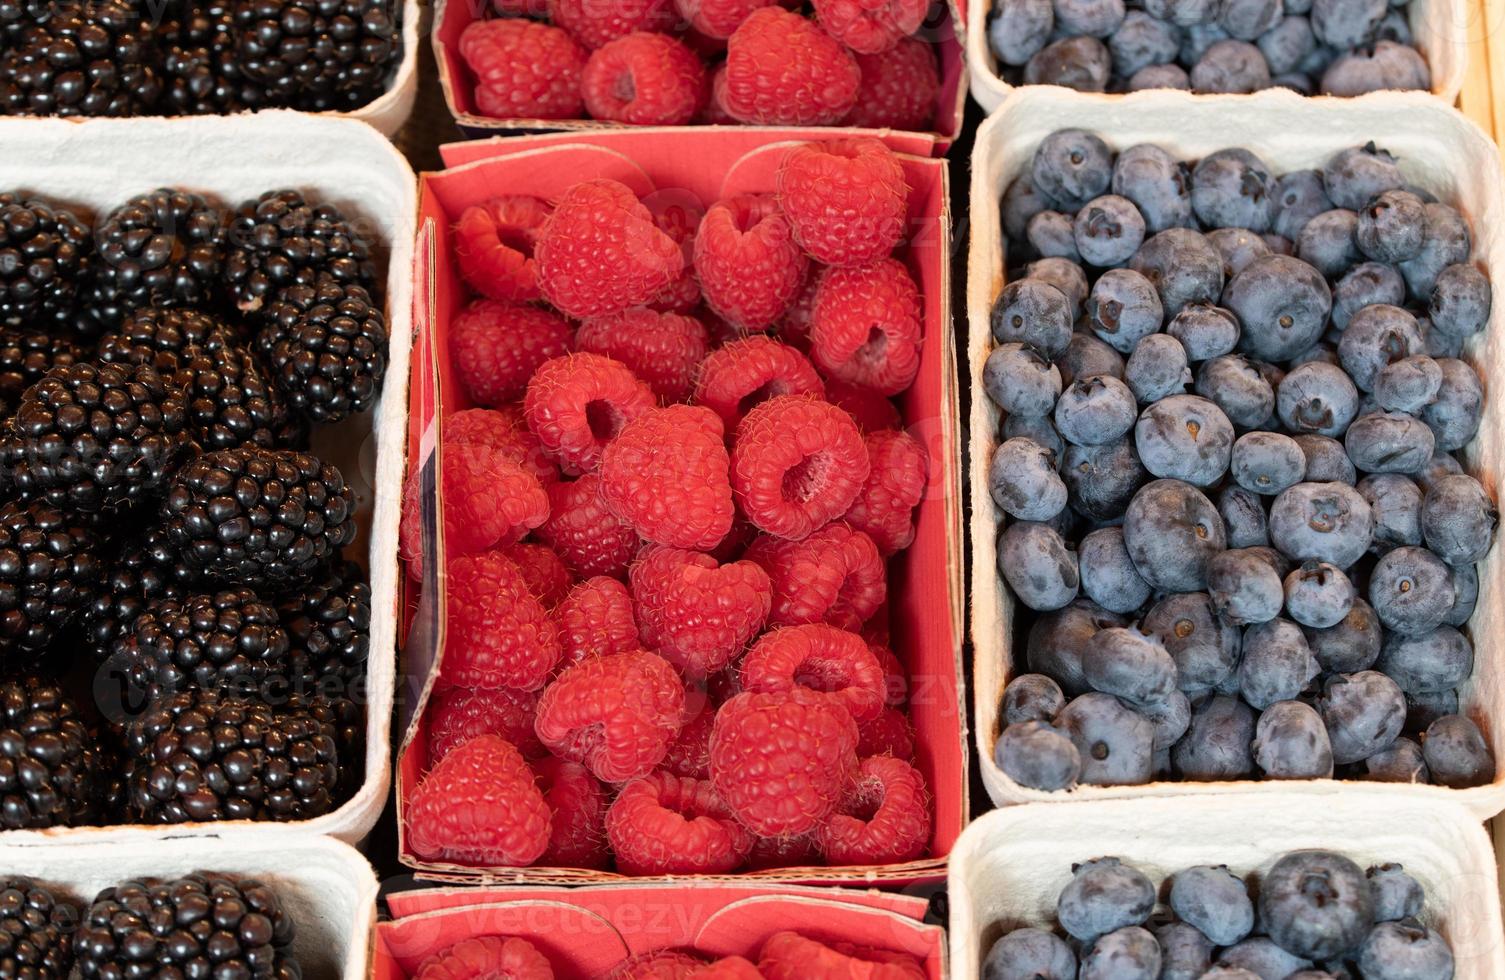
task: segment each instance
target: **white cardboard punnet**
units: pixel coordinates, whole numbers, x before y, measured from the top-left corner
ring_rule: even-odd
[[[420,27],[425,12],[419,0],[400,0],[403,12],[402,32],[403,50],[396,72],[386,91],[371,103],[346,113],[327,113],[322,115],[335,118],[343,116],[367,123],[389,138],[394,137],[407,121],[414,107],[418,90]]]
[[[979,129],[972,162],[971,229],[967,298],[969,326],[968,361],[971,382],[970,469],[971,630],[974,647],[974,702],[980,773],[995,804],[1150,796],[1219,795],[1236,790],[1277,795],[1297,785],[1314,793],[1346,794],[1357,784],[1336,781],[1205,783],[1173,781],[1137,786],[1082,786],[1069,793],[1047,793],[1017,785],[994,762],[999,698],[1013,671],[1014,602],[996,571],[996,543],[1001,513],[990,500],[987,469],[998,442],[1000,414],[981,387],[981,371],[992,346],[988,313],[1006,278],[1000,199],[1009,182],[1028,165],[1040,140],[1067,125],[1100,134],[1114,151],[1142,142],[1157,144],[1179,159],[1193,160],[1218,149],[1241,146],[1255,153],[1277,173],[1321,166],[1335,151],[1372,141],[1396,154],[1408,179],[1458,207],[1468,217],[1474,237],[1474,256],[1496,284],[1505,283],[1505,181],[1498,148],[1469,120],[1422,93],[1394,93],[1354,100],[1311,100],[1289,92],[1273,93],[1258,103],[1239,96],[1199,97],[1179,92],[1146,92],[1109,100],[1053,88],[1020,90]],[[1505,764],[1505,659],[1496,648],[1505,630],[1505,543],[1498,542],[1480,567],[1480,596],[1470,627],[1477,648],[1473,678],[1460,687],[1462,711],[1479,723],[1497,758]],[[1505,368],[1505,302],[1495,302],[1488,329],[1471,339],[1462,356],[1479,370],[1488,393],[1479,435],[1462,453],[1463,464],[1498,501],[1505,454],[1505,398],[1487,390]],[[1505,810],[1505,767],[1493,784],[1460,791],[1430,785],[1386,784],[1386,791],[1400,800],[1440,798],[1459,802],[1484,820]]]

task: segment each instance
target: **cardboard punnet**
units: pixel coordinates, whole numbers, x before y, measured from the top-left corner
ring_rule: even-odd
[[[1478,817],[1454,802],[1411,798],[1398,799],[1360,788],[1338,797],[1297,790],[1275,795],[1232,794],[1195,800],[1152,799],[1097,801],[1066,805],[1032,804],[991,812],[971,825],[952,854],[950,872],[950,966],[954,980],[978,980],[986,953],[1004,932],[1026,926],[1053,927],[1058,894],[1071,879],[1073,863],[1114,855],[1146,874],[1157,886],[1175,873],[1196,865],[1226,865],[1235,875],[1261,875],[1286,851],[1317,848],[1339,852],[1364,867],[1387,862],[1400,863],[1426,890],[1426,905],[1420,919],[1447,939],[1455,955],[1455,980],[1494,980],[1505,975],[1505,949],[1493,851]]]
[[[474,75],[459,52],[459,37],[469,24],[480,18],[487,5],[481,0],[436,0],[432,43],[445,102],[463,133],[470,137],[553,131],[630,130],[635,128],[620,123],[591,119],[496,118],[481,114],[474,104]],[[943,20],[922,26],[919,37],[936,44],[942,84],[937,97],[935,130],[924,135],[929,145],[926,154],[943,155],[960,134],[968,84],[961,5],[955,0],[948,0]],[[689,126],[719,132],[750,130],[761,132],[768,138],[786,127],[747,126]],[[897,130],[846,130],[884,136]]]
[[[386,898],[394,920],[378,925],[372,958],[372,980],[406,980],[424,958],[472,935],[512,935],[535,942],[557,969],[573,976],[601,976],[627,957],[662,949],[692,949],[714,957],[740,955],[755,962],[762,945],[773,934],[788,928],[822,941],[845,942],[913,955],[923,963],[929,980],[942,980],[946,975],[944,930],[923,922],[928,902],[918,898],[849,889],[707,885],[621,885],[573,888],[524,887],[415,891],[392,894]]]
[[[388,370],[380,400],[371,412],[336,425],[313,426],[312,452],[338,465],[355,493],[359,533],[350,555],[364,558],[373,591],[364,782],[349,801],[323,817],[292,824],[252,824],[327,834],[352,843],[367,835],[381,811],[390,783],[390,721],[393,703],[398,594],[397,531],[405,457],[412,302],[411,276],[416,203],[415,178],[404,158],[376,131],[362,123],[286,111],[231,117],[71,121],[0,119],[0,187],[15,187],[101,215],[136,195],[165,185],[211,195],[230,210],[268,190],[291,186],[339,206],[373,243],[373,254],[384,273],[389,333]],[[6,832],[0,842],[73,844],[92,840],[222,833],[227,823],[192,823],[166,827],[122,826]],[[95,685],[96,696],[109,696],[111,682],[102,673]]]
[[[960,709],[961,564],[958,413],[950,312],[948,207],[945,162],[901,153],[910,137],[894,136],[911,186],[911,240],[901,254],[925,296],[925,331],[920,372],[913,387],[897,399],[909,430],[930,451],[930,486],[918,510],[915,544],[890,563],[889,604],[893,647],[911,672],[911,717],[917,733],[918,763],[934,795],[935,834],[927,857],[901,866],[788,868],[730,876],[730,880],[891,883],[934,878],[967,817],[965,716]],[[415,315],[424,333],[418,347],[434,360],[440,416],[469,406],[460,385],[451,381],[446,328],[467,296],[451,257],[450,225],[465,207],[500,193],[554,197],[579,181],[603,176],[621,180],[640,194],[690,208],[705,208],[727,194],[771,190],[779,159],[792,142],[843,137],[828,129],[764,131],[663,129],[598,131],[461,144],[444,150],[453,170],[421,176],[418,290],[429,306]],[[423,862],[399,845],[404,863],[435,879],[582,883],[624,879],[594,871],[556,868],[481,869]],[[416,721],[408,724],[399,756],[397,790],[400,830],[405,801],[426,768],[427,742],[421,714],[427,692],[420,691],[407,702]],[[428,675],[444,637],[434,635],[427,645],[409,641],[403,673],[417,689]],[[426,591],[418,609],[438,631],[444,617]]]
[[[970,480],[972,507],[969,519],[976,739],[982,778],[995,804],[1140,796],[1217,795],[1237,790],[1274,795],[1294,788],[1291,782],[1202,783],[1171,781],[1138,786],[1082,786],[1068,793],[1045,793],[1015,784],[993,761],[1001,692],[1019,666],[1014,645],[1014,601],[995,570],[1000,514],[989,494],[988,468],[998,441],[1000,413],[981,387],[981,371],[992,345],[989,322],[990,307],[1005,283],[1006,258],[1000,214],[1000,197],[1010,181],[1028,165],[1037,144],[1064,122],[1100,134],[1115,151],[1143,141],[1157,144],[1179,159],[1192,160],[1226,147],[1246,147],[1278,173],[1321,166],[1335,151],[1373,141],[1397,155],[1406,178],[1458,207],[1471,222],[1475,256],[1496,284],[1505,282],[1505,180],[1497,147],[1471,122],[1422,93],[1399,94],[1348,101],[1311,100],[1286,92],[1256,105],[1236,96],[1197,98],[1182,93],[1146,92],[1116,100],[1091,99],[1057,89],[1021,90],[980,128],[974,150],[967,308],[969,322],[968,373],[971,385]],[[1505,623],[1505,545],[1498,544],[1480,565],[1480,596],[1470,628],[1478,649],[1472,678],[1460,687],[1462,711],[1480,724],[1498,759],[1505,759],[1505,664],[1495,648]],[[1487,395],[1480,433],[1461,455],[1464,466],[1497,498],[1505,443],[1505,400],[1492,391]],[[1441,798],[1460,802],[1483,820],[1505,810],[1505,771],[1492,784],[1462,791],[1429,785],[1385,784],[1398,800]],[[1471,339],[1463,355],[1488,382],[1505,368],[1505,304],[1496,303],[1488,329]],[[1357,788],[1351,781],[1303,781],[1298,786],[1314,793],[1345,794]]]

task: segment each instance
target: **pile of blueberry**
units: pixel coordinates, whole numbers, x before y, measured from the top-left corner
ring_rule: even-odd
[[[1201,93],[1245,94],[1280,86],[1308,95],[1355,96],[1377,90],[1429,90],[1432,77],[1426,60],[1414,45],[1404,0],[1149,0],[1126,5],[1124,0],[996,0],[988,24],[988,36],[1003,79],[1011,84],[1047,84],[1094,92],[1119,92],[1149,89],[1189,89]]]
[[[982,980],[1335,980],[1361,975],[1366,980],[1451,980],[1455,958],[1446,940],[1419,920],[1426,899],[1423,887],[1398,864],[1381,864],[1364,872],[1347,856],[1308,849],[1284,854],[1263,875],[1242,880],[1225,866],[1198,866],[1176,873],[1164,884],[1164,906],[1157,911],[1157,888],[1144,873],[1109,856],[1073,866],[1074,876],[1057,898],[1056,917],[1060,932],[1031,927],[1012,930],[995,943],[984,961]]]
[[[1094,134],[1066,129],[1047,137],[1002,201],[1011,260],[1023,259],[991,309],[992,350],[982,372],[986,394],[1006,413],[990,472],[991,497],[1009,519],[998,540],[998,568],[1018,601],[1038,614],[1021,627],[1024,672],[1005,688],[995,760],[1016,783],[1046,791],[1173,778],[1196,780],[1361,778],[1467,787],[1494,781],[1495,760],[1477,724],[1459,713],[1458,687],[1472,676],[1474,653],[1466,629],[1478,595],[1477,563],[1493,546],[1495,503],[1452,455],[1475,437],[1484,407],[1481,381],[1459,351],[1489,320],[1491,284],[1472,262],[1466,218],[1407,181],[1391,155],[1371,145],[1338,152],[1322,168],[1276,176],[1250,151],[1229,148],[1188,166],[1151,144],[1114,152]]]

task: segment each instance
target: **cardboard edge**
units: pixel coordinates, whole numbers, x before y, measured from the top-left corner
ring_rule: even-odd
[[[420,23],[423,16],[423,7],[418,0],[403,0],[403,55],[393,80],[387,91],[367,105],[346,113],[327,113],[322,115],[351,118],[371,125],[389,139],[395,137],[410,117],[416,103],[419,80]]]

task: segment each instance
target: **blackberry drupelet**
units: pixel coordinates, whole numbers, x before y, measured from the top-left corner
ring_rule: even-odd
[[[184,466],[171,483],[162,510],[167,541],[178,550],[184,562],[207,579],[271,590],[286,590],[306,580],[353,539],[355,533],[353,496],[338,468],[305,453],[253,447],[205,453]]]
[[[370,408],[376,399],[385,370],[388,334],[382,311],[365,288],[323,276],[316,285],[295,285],[284,290],[268,310],[268,322],[256,338],[256,348],[271,368],[276,381],[292,407],[318,422],[335,422]]]
[[[352,697],[337,693],[295,693],[288,698],[285,707],[305,711],[333,732],[340,771],[335,791],[337,803],[349,799],[360,787],[364,778],[364,762],[366,754],[366,737],[365,688],[362,684]]]
[[[221,980],[300,980],[303,973],[292,950],[295,924],[273,889],[254,879],[238,879],[215,873],[200,873],[169,881],[150,879],[128,881],[100,893],[85,913],[73,941],[80,973],[87,980],[134,980],[138,978],[199,978]]]
[[[190,434],[202,451],[236,448],[247,444],[273,449],[280,444],[289,425],[290,413],[282,395],[266,376],[260,363],[245,348],[227,344],[221,346],[189,348],[172,378],[186,393]]]
[[[0,457],[10,470],[9,480],[25,499],[43,498],[57,507],[86,514],[106,513],[156,494],[191,453],[185,392],[150,366],[86,362],[54,368],[25,394],[0,438]]]
[[[95,737],[81,717],[76,705],[59,687],[44,679],[28,676],[0,680],[0,827],[7,829],[33,829],[84,824],[98,819],[103,785],[103,768]]]
[[[131,820],[160,824],[237,819],[285,821],[311,819],[332,810],[341,772],[333,729],[302,708],[290,707],[279,711],[261,700],[228,696],[212,691],[186,690],[156,701],[127,726],[127,808]]]
[[[164,111],[173,114],[226,114],[268,107],[270,98],[264,88],[246,77],[236,53],[238,38],[234,25],[235,0],[212,0],[206,3],[185,3],[166,11],[173,20],[163,26],[163,45]]]
[[[224,279],[232,302],[243,312],[261,311],[281,290],[296,283],[314,284],[322,272],[340,282],[356,284],[373,291],[376,274],[368,243],[337,208],[326,204],[314,205],[297,191],[288,189],[266,192],[257,199],[243,203],[229,230]]]
[[[232,341],[231,329],[211,314],[190,308],[145,308],[128,313],[116,330],[101,337],[98,346],[98,355],[101,360],[111,363],[132,364],[149,364],[164,373],[172,373],[178,366],[179,360],[190,347],[221,346]]]
[[[27,878],[0,876],[0,976],[17,980],[67,980],[73,961],[73,934],[79,923],[79,908],[45,885]]]
[[[54,638],[87,604],[97,589],[103,572],[97,536],[85,522],[69,517],[46,501],[11,501],[0,507],[0,665],[10,668],[35,661],[47,654]]]
[[[78,616],[78,626],[82,641],[94,658],[102,661],[111,654],[117,640],[124,638],[137,617],[152,603],[161,599],[180,598],[196,591],[196,573],[181,561],[175,549],[166,543],[164,531],[154,528],[144,534],[127,540],[117,549],[105,568],[102,582]]]
[[[33,333],[66,323],[72,315],[78,280],[82,278],[92,250],[91,228],[70,211],[13,193],[0,193],[0,324],[21,325]]]
[[[25,391],[37,382],[52,368],[74,364],[81,357],[81,352],[71,341],[32,329],[0,329],[0,399],[15,407]]]
[[[351,561],[336,563],[305,586],[284,595],[277,602],[278,617],[293,647],[305,664],[310,677],[321,693],[348,694],[364,676],[369,653],[372,594],[363,571]]]
[[[92,0],[86,3],[57,4],[42,22],[22,28],[0,58],[0,113],[13,115],[124,116],[141,114],[155,108],[161,94],[160,59],[150,24],[140,15],[145,6],[125,0]]]
[[[236,5],[235,22],[241,68],[249,79],[266,87],[279,104],[310,111],[347,110],[365,105],[381,94],[401,55],[401,31],[392,12],[401,8],[390,0],[242,0]]]

